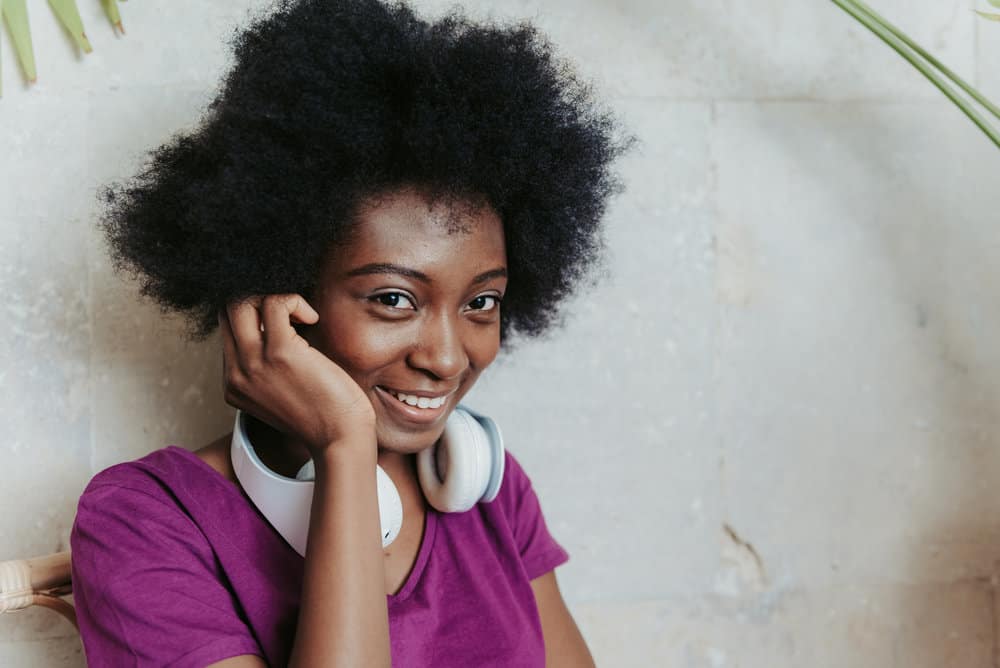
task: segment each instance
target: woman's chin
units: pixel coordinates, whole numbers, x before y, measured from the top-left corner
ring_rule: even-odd
[[[377,429],[378,450],[403,454],[414,454],[433,446],[440,438],[442,430],[429,434],[402,433],[392,429],[383,429],[380,424]]]

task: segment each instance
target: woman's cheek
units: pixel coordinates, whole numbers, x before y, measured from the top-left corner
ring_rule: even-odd
[[[375,325],[363,327],[349,326],[334,328],[326,337],[326,355],[348,372],[353,370],[362,373],[378,369],[405,355],[406,343],[413,340],[413,334],[409,328],[395,324],[388,326]]]
[[[499,353],[500,347],[500,328],[498,322],[494,327],[490,328],[490,332],[483,332],[480,336],[475,339],[475,343],[473,347],[474,366],[480,370],[484,369],[491,364],[495,360]]]

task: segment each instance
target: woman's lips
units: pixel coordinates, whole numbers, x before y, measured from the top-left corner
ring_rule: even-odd
[[[421,408],[409,405],[396,398],[391,392],[380,386],[375,386],[375,390],[383,404],[389,409],[391,413],[406,422],[427,425],[435,422],[448,411],[450,402],[450,394],[446,396],[446,400],[438,408]]]

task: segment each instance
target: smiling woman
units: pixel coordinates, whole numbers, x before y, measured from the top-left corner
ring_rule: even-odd
[[[104,227],[117,266],[140,276],[145,294],[190,317],[196,337],[220,327],[226,402],[241,410],[236,432],[194,451],[174,445],[98,473],[82,496],[72,535],[74,591],[86,655],[93,665],[370,666],[590,666],[590,653],[560,595],[553,570],[569,557],[548,531],[529,479],[485,416],[468,423],[474,440],[454,441],[454,422],[472,414],[458,405],[512,334],[537,335],[557,320],[557,307],[599,256],[601,215],[616,185],[608,166],[627,146],[572,73],[531,26],[478,25],[454,14],[431,25],[402,5],[366,0],[280,2],[236,38],[236,63],[200,128],[157,149],[148,168],[131,182],[107,188]],[[307,542],[297,549],[240,477],[242,447],[276,480],[310,480]],[[380,545],[383,497],[375,475],[387,475],[398,494],[404,520],[390,545]],[[470,507],[437,502],[439,477],[455,488],[476,488],[472,480],[493,480]],[[437,452],[432,483],[417,466],[418,456]],[[467,457],[478,437],[497,458]]]
[[[504,230],[498,215],[488,205],[462,214],[460,229],[448,220],[450,211],[443,204],[433,207],[416,191],[404,190],[360,210],[350,242],[331,253],[320,274],[319,288],[312,302],[320,320],[306,336],[310,343],[336,361],[368,395],[376,413],[377,438],[380,446],[406,455],[431,446],[441,432],[443,421],[496,356],[500,345],[500,304],[507,287]],[[417,397],[415,408],[397,398],[400,394]],[[445,400],[436,408],[429,408],[431,399]]]

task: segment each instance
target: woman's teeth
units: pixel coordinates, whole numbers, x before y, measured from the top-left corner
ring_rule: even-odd
[[[421,397],[390,391],[391,394],[400,401],[414,407],[423,408],[438,408],[444,404],[447,398],[446,396],[433,398]]]

